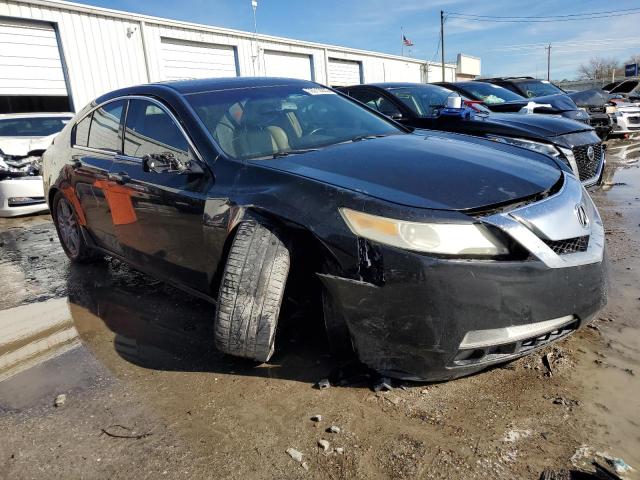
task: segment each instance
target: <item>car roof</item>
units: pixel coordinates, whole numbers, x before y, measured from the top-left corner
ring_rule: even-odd
[[[443,88],[438,85],[428,83],[406,82],[379,82],[377,83],[371,83],[359,85],[355,85],[347,88],[362,87],[375,87],[383,89],[387,89],[409,87],[415,87],[434,86],[438,87]]]
[[[499,81],[521,82],[521,81],[540,80],[530,76],[521,76],[519,77],[500,77],[486,78],[478,79],[478,81],[486,82]]]
[[[100,104],[119,97],[133,95],[148,95],[169,96],[173,97],[208,92],[247,88],[256,88],[286,85],[296,85],[302,87],[316,88],[324,86],[311,81],[290,78],[272,77],[223,77],[215,78],[180,80],[158,82],[127,87],[107,93],[94,100],[93,104]]]
[[[24,113],[18,113],[0,114],[0,119],[8,119],[31,118],[47,118],[56,117],[67,118],[71,118],[76,114],[67,112],[66,113],[58,112],[28,112]]]

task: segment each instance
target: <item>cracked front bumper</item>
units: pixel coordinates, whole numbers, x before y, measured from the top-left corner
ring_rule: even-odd
[[[381,247],[385,268],[385,282],[383,286],[326,275],[321,276],[334,312],[339,312],[347,326],[355,349],[361,361],[378,372],[398,378],[426,381],[441,381],[474,373],[496,363],[509,360],[531,352],[534,348],[515,349],[498,356],[486,356],[475,361],[460,361],[460,355],[465,346],[463,342],[469,332],[533,324],[570,316],[575,317],[574,328],[584,326],[606,302],[606,276],[605,261],[565,268],[550,268],[540,261],[447,260]]]

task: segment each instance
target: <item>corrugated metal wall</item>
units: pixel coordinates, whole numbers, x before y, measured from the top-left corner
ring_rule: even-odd
[[[66,66],[68,87],[76,110],[103,93],[127,86],[175,77],[175,69],[168,75],[165,66],[166,59],[163,55],[162,42],[193,42],[196,47],[220,46],[234,49],[238,75],[265,75],[264,51],[305,55],[310,58],[312,80],[326,84],[328,59],[333,58],[362,62],[363,82],[398,81],[423,82],[427,80],[423,61],[339,48],[262,36],[255,43],[250,34],[160,19],[122,12],[108,11],[92,7],[45,0],[18,1],[0,0],[0,16],[44,21],[53,24],[59,37],[61,49]],[[455,74],[455,65],[446,68]]]

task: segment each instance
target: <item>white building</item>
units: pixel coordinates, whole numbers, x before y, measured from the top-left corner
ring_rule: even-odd
[[[270,36],[154,17],[55,0],[0,0],[0,112],[25,111],[77,110],[98,96],[111,90],[136,84],[172,79],[235,76],[281,76],[307,79],[334,86],[386,81],[430,82],[442,80],[442,67],[439,63],[361,50]],[[445,75],[448,82],[465,73],[457,64],[445,64]]]

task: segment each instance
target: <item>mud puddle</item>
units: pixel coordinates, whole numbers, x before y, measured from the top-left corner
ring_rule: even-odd
[[[586,467],[595,452],[607,452],[638,467],[640,447],[637,421],[639,386],[638,344],[640,293],[638,252],[640,179],[634,142],[611,142],[606,186],[593,194],[604,216],[611,264],[610,304],[595,323],[598,329],[587,328],[538,354],[474,376],[442,384],[396,384],[394,390],[374,393],[366,383],[316,390],[312,385],[336,369],[314,316],[293,319],[306,328],[286,328],[279,333],[275,359],[268,365],[257,365],[221,355],[212,348],[212,306],[112,260],[92,266],[71,267],[61,251],[47,216],[0,221],[0,286],[11,294],[0,296],[0,379],[0,478],[398,478],[536,478],[545,467],[564,468]],[[309,470],[294,462],[284,451],[290,447],[301,451]],[[53,399],[64,392],[67,403],[55,408]],[[327,453],[317,445],[320,438],[331,442]],[[339,427],[339,434],[325,431],[331,425]],[[322,414],[320,423],[309,419]]]

